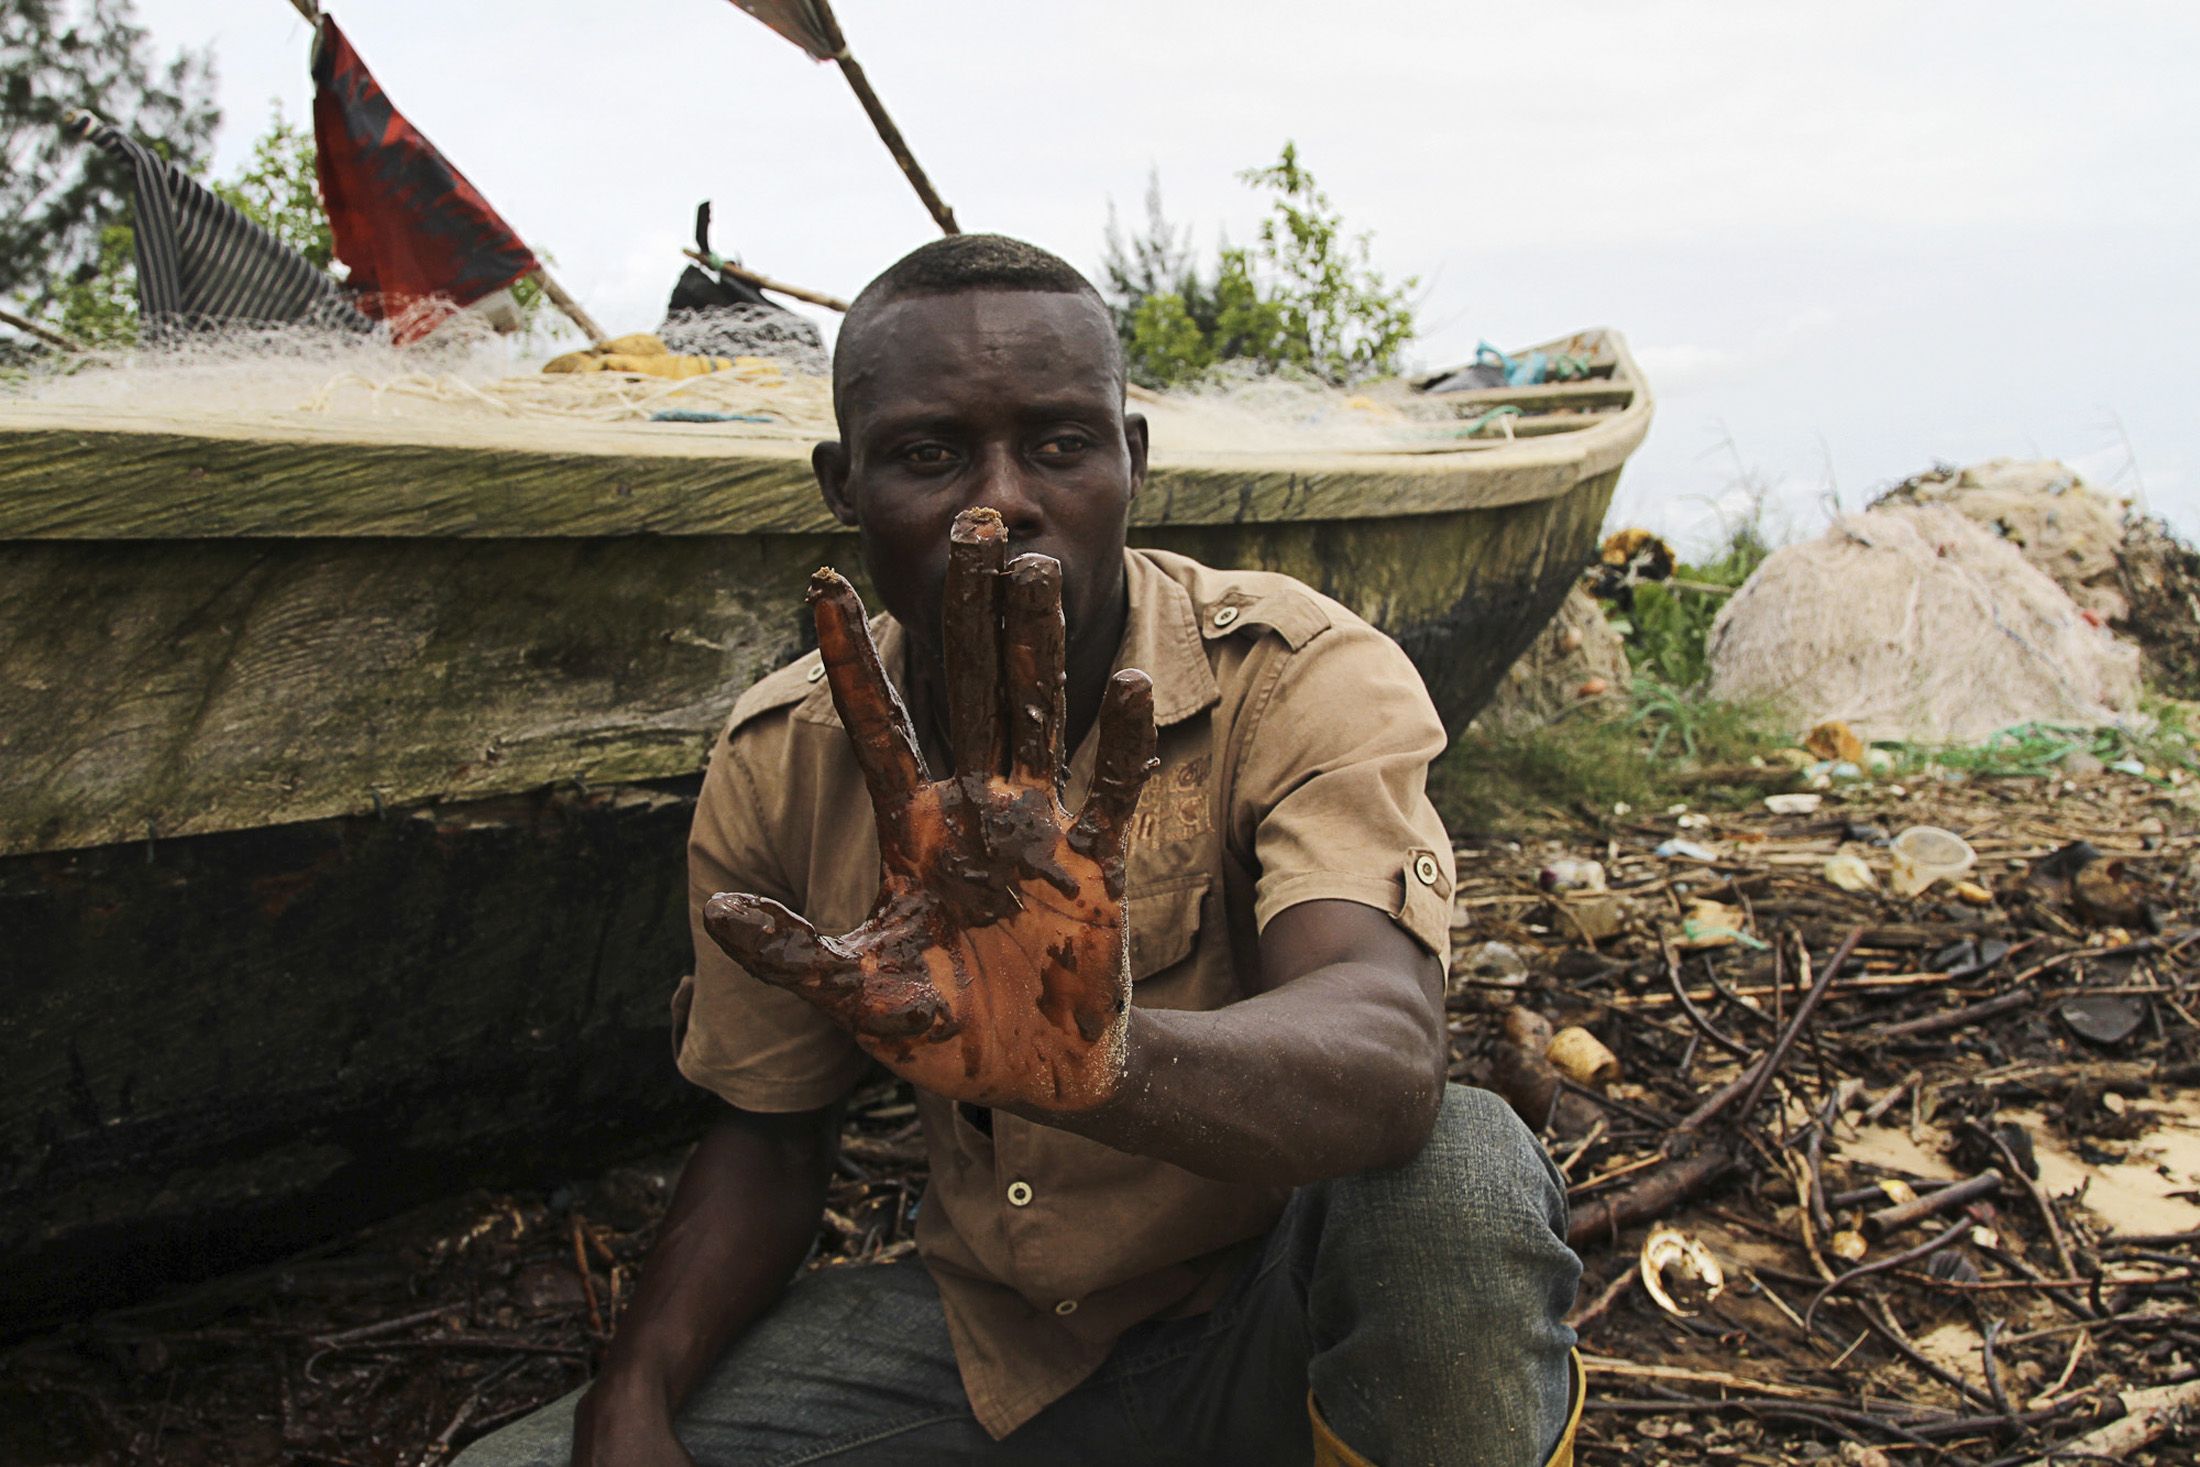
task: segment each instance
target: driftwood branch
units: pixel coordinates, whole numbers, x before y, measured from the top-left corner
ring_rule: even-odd
[[[1706,1141],[1699,1149],[1647,1175],[1640,1181],[1574,1209],[1568,1229],[1568,1245],[1580,1249],[1594,1242],[1607,1241],[1629,1226],[1659,1218],[1702,1191],[1735,1165],[1738,1156],[1732,1144],[1722,1139]]]
[[[545,268],[538,268],[534,276],[550,303],[580,328],[592,344],[600,347],[608,343],[609,338],[603,329]]]
[[[0,307],[0,323],[62,350],[73,352],[82,352],[87,348],[66,334],[38,323]]]

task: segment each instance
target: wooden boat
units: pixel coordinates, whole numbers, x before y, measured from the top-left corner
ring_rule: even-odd
[[[21,1323],[263,1256],[450,1189],[581,1167],[691,1135],[706,1105],[668,1066],[664,1002],[685,961],[683,838],[705,746],[741,687],[801,649],[800,587],[817,563],[853,564],[854,545],[819,505],[800,443],[751,441],[689,424],[421,426],[396,435],[300,421],[144,418],[0,401],[0,1257],[0,1323]],[[1616,333],[1590,332],[1547,346],[1591,360],[1589,381],[1456,394],[1458,414],[1510,430],[1401,449],[1298,455],[1157,451],[1133,538],[1207,561],[1289,571],[1353,606],[1405,645],[1455,728],[1470,718],[1588,561],[1621,465],[1648,428],[1650,397]]]

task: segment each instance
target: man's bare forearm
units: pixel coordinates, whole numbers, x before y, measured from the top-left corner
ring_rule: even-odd
[[[688,1161],[641,1275],[640,1284],[582,1414],[580,1428],[616,1438],[624,1424],[658,1413],[668,1419],[732,1340],[769,1307],[806,1254],[815,1236],[837,1145],[839,1106],[782,1116],[734,1111],[704,1138]],[[575,1460],[588,1460],[580,1442]]]
[[[1263,938],[1263,963],[1279,971],[1277,987],[1213,1012],[1133,1008],[1127,1076],[1116,1098],[1098,1110],[1068,1115],[1031,1112],[1027,1118],[1218,1179],[1285,1187],[1402,1163],[1416,1154],[1430,1132],[1441,1099],[1446,1052],[1437,964],[1381,912],[1346,902],[1320,902],[1280,914]]]
[[[1290,1186],[1402,1163],[1418,1152],[1433,1123],[1442,1085],[1426,1033],[1407,1014],[1369,1014],[1368,999],[1380,1005],[1392,975],[1342,968],[1309,975],[1292,986],[1216,1011],[1133,1010],[1131,1064],[1118,1099],[1095,1112],[1032,1119],[1219,1180]],[[1328,1030],[1341,1011],[1354,1011],[1352,1025]]]

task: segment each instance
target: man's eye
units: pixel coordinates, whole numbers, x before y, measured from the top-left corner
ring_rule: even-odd
[[[905,450],[901,456],[904,462],[917,466],[930,467],[942,466],[952,461],[952,453],[940,444],[920,444]]]
[[[1037,451],[1040,456],[1062,457],[1085,451],[1092,446],[1091,440],[1081,434],[1067,433],[1056,435],[1042,442]]]

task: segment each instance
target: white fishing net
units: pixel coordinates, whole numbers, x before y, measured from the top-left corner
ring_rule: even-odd
[[[1777,706],[1799,727],[1833,719],[1846,721],[1864,738],[1964,744],[2030,720],[2101,724],[2126,722],[2136,714],[2140,690],[2138,652],[2098,625],[2012,544],[1950,507],[1922,505],[1884,507],[1838,519],[1823,537],[1777,550],[1726,604],[1712,625],[1708,647],[1711,697]]]
[[[197,334],[167,346],[61,356],[0,382],[0,399],[113,417],[117,423],[219,426],[224,431],[305,431],[402,439],[417,428],[445,441],[470,425],[540,424],[546,448],[556,443],[558,425],[634,425],[638,445],[668,433],[812,441],[833,434],[828,359],[800,332],[774,334],[772,322],[712,313],[705,319],[676,320],[667,348],[712,356],[730,366],[681,378],[634,371],[543,372],[543,363],[581,344],[499,336],[461,317],[422,342],[395,348],[385,339],[294,328]],[[1281,453],[1425,452],[1502,447],[1509,418],[1469,439],[1456,406],[1393,382],[1348,389],[1290,375],[1223,373],[1196,387],[1163,393],[1133,388],[1131,408],[1149,418],[1156,453],[1263,456]]]
[[[2129,608],[2120,585],[2120,559],[2125,531],[2125,504],[2086,485],[2076,471],[2056,461],[2025,461],[2002,458],[1960,469],[1939,469],[1914,477],[1883,496],[1879,503],[1946,504],[2018,547],[2028,561],[2058,583],[2082,607],[2115,622],[2124,618]]]

